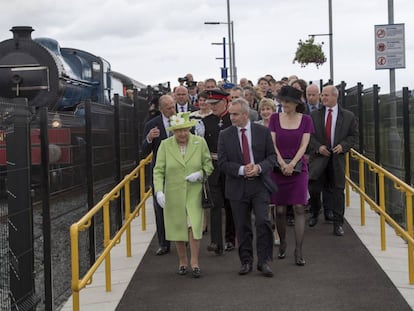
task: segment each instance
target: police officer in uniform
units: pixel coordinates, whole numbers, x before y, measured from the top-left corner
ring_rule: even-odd
[[[205,129],[204,137],[210,150],[214,169],[208,180],[212,197],[214,202],[214,207],[210,210],[211,244],[207,246],[208,251],[213,251],[217,254],[221,255],[225,251],[230,251],[234,249],[235,245],[235,230],[233,218],[230,205],[227,199],[225,199],[224,192],[225,175],[219,170],[217,162],[217,152],[218,138],[220,131],[232,125],[229,114],[227,110],[229,94],[221,89],[213,89],[203,91],[207,93],[207,101],[211,106],[212,113],[202,119]],[[222,208],[225,208],[226,219],[225,232],[225,247],[223,247],[222,218]]]

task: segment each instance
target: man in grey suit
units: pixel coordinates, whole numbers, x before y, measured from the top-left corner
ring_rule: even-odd
[[[333,231],[334,235],[341,236],[344,234],[343,228],[345,204],[344,196],[345,180],[345,154],[352,148],[356,146],[358,139],[358,123],[353,113],[337,105],[338,91],[335,86],[330,85],[324,87],[322,91],[322,103],[324,107],[311,113],[315,131],[311,136],[309,147],[309,186],[311,210],[312,215],[309,221],[309,226],[313,227],[317,224],[321,205],[320,195],[323,188],[330,188],[332,193],[333,207],[333,222],[334,226]]]
[[[240,275],[248,274],[252,270],[253,258],[253,249],[252,242],[253,238],[251,212],[255,212],[256,243],[258,262],[257,268],[264,276],[272,277],[273,273],[269,263],[273,257],[273,232],[268,212],[269,192],[276,191],[276,186],[272,183],[269,173],[276,162],[276,156],[269,129],[249,121],[249,106],[246,100],[238,97],[231,102],[228,109],[232,125],[226,129],[220,132],[218,144],[218,165],[226,176],[225,196],[230,202],[234,219],[239,249],[239,257],[241,262]]]

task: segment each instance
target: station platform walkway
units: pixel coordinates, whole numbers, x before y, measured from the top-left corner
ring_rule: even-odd
[[[337,237],[332,234],[332,224],[326,224],[322,219],[315,228],[306,228],[303,252],[307,264],[303,267],[298,267],[293,264],[294,234],[292,227],[287,231],[288,245],[286,260],[278,260],[276,255],[278,250],[275,245],[272,267],[275,277],[266,279],[255,269],[246,276],[238,276],[239,264],[237,251],[228,252],[223,256],[214,255],[205,250],[210,238],[207,234],[203,239],[200,254],[200,265],[203,276],[199,279],[192,279],[190,274],[184,277],[177,274],[178,260],[174,247],[171,253],[163,256],[154,256],[157,246],[155,234],[155,224],[151,199],[147,203],[147,231],[141,231],[141,219],[136,219],[132,224],[132,257],[127,258],[124,239],[113,249],[111,257],[112,267],[112,292],[106,292],[103,265],[98,269],[91,284],[80,292],[81,310],[117,311],[142,310],[227,310],[370,310],[414,310],[414,285],[408,284],[407,245],[403,240],[396,236],[393,228],[387,227],[387,251],[380,250],[379,216],[367,207],[366,226],[360,226],[359,196],[351,191],[351,205],[345,210],[346,223],[344,227],[345,233],[344,237]],[[71,297],[61,310],[73,310]]]

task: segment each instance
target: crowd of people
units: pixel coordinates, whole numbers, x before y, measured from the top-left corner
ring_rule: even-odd
[[[287,255],[286,228],[288,224],[294,226],[295,244],[292,250],[295,264],[303,267],[306,263],[302,249],[304,240],[306,223],[306,211],[311,212],[306,224],[312,228],[318,224],[322,209],[325,220],[333,223],[333,235],[343,236],[345,171],[345,154],[357,144],[358,130],[355,115],[338,104],[338,91],[335,86],[325,85],[321,92],[318,86],[293,76],[275,80],[272,75],[264,75],[254,84],[246,78],[241,78],[238,85],[225,82],[218,82],[212,78],[196,82],[191,74],[186,74],[172,92],[159,98],[158,113],[153,113],[153,106],[144,128],[144,136],[141,148],[144,155],[154,152],[151,167],[155,217],[159,247],[155,255],[164,255],[170,253],[171,242],[175,243],[178,256],[178,275],[185,275],[191,270],[191,274],[195,279],[201,276],[199,261],[200,241],[205,233],[210,232],[210,240],[207,251],[220,256],[237,248],[240,262],[239,275],[246,275],[253,270],[254,257],[253,236],[256,240],[257,270],[268,278],[273,276],[272,264],[274,247],[278,247],[277,259],[285,259]],[[208,210],[201,208],[202,183],[206,175],[214,207]],[[190,261],[186,255],[189,247]]]

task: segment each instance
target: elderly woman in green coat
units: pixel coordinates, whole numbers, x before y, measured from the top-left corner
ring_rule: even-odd
[[[196,136],[190,133],[190,129],[195,125],[196,121],[189,121],[189,113],[180,113],[170,118],[170,126],[167,131],[172,131],[174,135],[162,141],[159,147],[153,173],[154,181],[154,189],[158,203],[164,210],[165,231],[167,240],[176,242],[176,247],[179,258],[179,275],[186,275],[188,271],[188,264],[186,242],[189,241],[191,254],[190,263],[193,277],[198,278],[201,274],[199,263],[199,249],[203,226],[203,210],[201,204],[203,169],[207,175],[211,174],[213,168],[208,147],[203,137]]]

